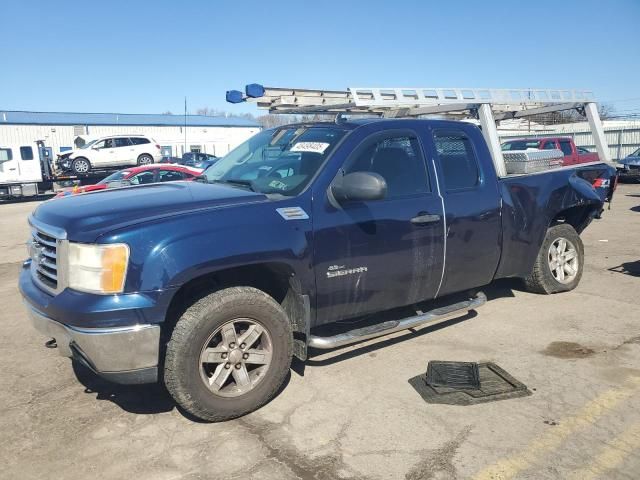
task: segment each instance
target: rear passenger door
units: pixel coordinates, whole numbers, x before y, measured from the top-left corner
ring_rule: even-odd
[[[128,137],[119,137],[114,139],[115,143],[116,156],[115,156],[118,163],[124,165],[133,165],[137,164],[137,157],[134,146]]]
[[[487,147],[480,131],[475,127],[463,125],[459,127],[444,126],[431,128],[432,154],[437,166],[440,192],[444,200],[446,238],[445,243],[445,265],[443,281],[438,296],[453,292],[481,286],[491,282],[499,261],[501,249],[501,198]],[[484,163],[479,162],[483,154]]]

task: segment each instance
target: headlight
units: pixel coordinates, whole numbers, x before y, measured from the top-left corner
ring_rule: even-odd
[[[73,289],[90,293],[107,294],[121,293],[124,288],[129,256],[129,247],[125,244],[106,244],[102,245],[94,244],[69,243],[69,253],[68,286]]]

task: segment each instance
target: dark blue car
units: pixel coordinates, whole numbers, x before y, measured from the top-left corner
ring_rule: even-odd
[[[359,328],[335,326],[332,333],[323,333],[326,324],[416,304],[483,286],[498,278],[519,277],[530,291],[547,294],[572,290],[580,282],[585,260],[580,234],[603,210],[603,202],[612,196],[614,168],[604,164],[570,167],[527,175],[498,176],[481,131],[471,123],[436,120],[370,119],[358,121],[300,124],[260,132],[208,168],[198,181],[152,184],[68,197],[40,205],[31,216],[30,259],[24,262],[19,285],[35,327],[55,340],[60,353],[119,383],[147,383],[162,380],[177,402],[193,415],[212,421],[234,418],[258,408],[275,395],[288,374],[292,356],[305,360],[308,348],[331,348],[467,313],[487,301],[482,292],[430,311]]]
[[[640,148],[631,154],[623,159],[619,161],[618,174],[621,180],[631,180],[640,181]]]

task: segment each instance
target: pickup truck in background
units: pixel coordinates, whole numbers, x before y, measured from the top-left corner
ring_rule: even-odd
[[[523,138],[506,141],[502,143],[502,151],[535,149],[546,150],[558,149],[564,153],[563,166],[578,165],[576,164],[599,162],[598,154],[591,152],[583,147],[577,147],[571,137],[545,137],[543,138]]]
[[[212,422],[241,416],[265,404],[283,386],[293,355],[305,361],[308,348],[327,349],[460,315],[485,303],[482,292],[432,310],[416,309],[414,315],[353,329],[325,336],[322,326],[344,320],[421,303],[478,288],[500,278],[519,277],[528,290],[546,295],[575,289],[582,277],[585,260],[580,233],[603,212],[603,203],[613,195],[615,168],[603,163],[499,178],[481,131],[471,123],[441,120],[379,119],[341,120],[290,125],[260,132],[211,166],[198,181],[143,185],[68,197],[41,204],[31,216],[30,258],[24,263],[18,283],[35,328],[55,340],[58,350],[106,378],[119,383],[163,382],[178,404],[193,415]]]

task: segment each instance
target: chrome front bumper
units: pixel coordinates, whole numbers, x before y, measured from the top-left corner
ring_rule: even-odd
[[[46,317],[28,304],[25,304],[34,327],[43,334],[56,339],[57,347],[61,355],[76,359],[103,377],[118,383],[148,383],[157,381],[157,368],[159,356],[160,330],[159,325],[138,325],[126,327],[100,328],[80,328],[68,326]]]

